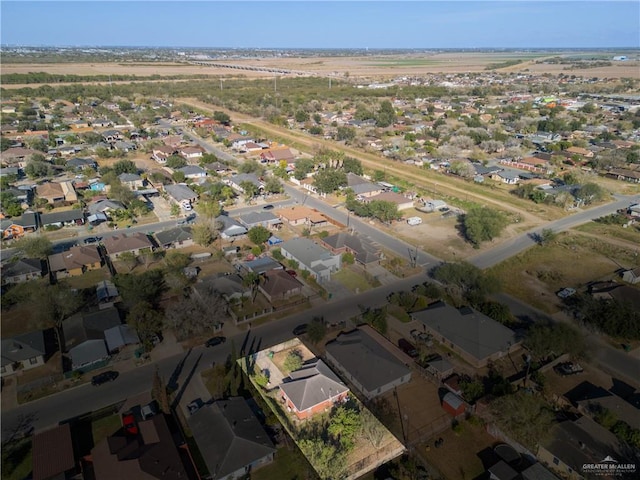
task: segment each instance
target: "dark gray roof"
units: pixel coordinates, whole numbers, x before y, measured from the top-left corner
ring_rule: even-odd
[[[38,330],[30,333],[19,335],[9,339],[2,339],[1,344],[1,356],[2,366],[15,362],[25,360],[46,354],[44,335],[42,330]]]
[[[228,297],[239,294],[244,295],[249,293],[250,289],[243,285],[243,279],[237,274],[222,275],[216,276],[209,276],[204,278],[194,285],[195,290],[203,294],[214,291],[224,296]]]
[[[117,289],[113,283],[107,280],[100,282],[96,287],[96,292],[98,301],[103,301],[115,298],[120,294]]]
[[[277,269],[283,269],[284,267],[278,262],[269,257],[262,257],[251,261],[247,261],[242,263],[242,264],[246,269],[259,274],[265,273],[267,271]]]
[[[409,374],[412,371],[395,356],[387,350],[367,332],[361,329],[357,329],[350,332],[342,333],[334,340],[326,344],[326,350],[341,366],[347,372],[361,385],[369,392],[373,392],[380,388]]]
[[[189,240],[193,238],[192,231],[191,227],[185,226],[180,226],[168,230],[157,232],[155,235],[160,245],[165,245],[170,244],[176,242],[185,241]]]
[[[511,345],[515,345],[517,341],[515,334],[512,330],[504,326],[487,316],[468,307],[457,309],[441,301],[433,304],[426,309],[412,314],[413,318],[423,323],[436,333],[442,336],[473,357],[479,360],[484,359],[500,351],[507,351]]]
[[[77,314],[63,321],[63,329],[65,348],[69,349],[87,340],[104,339],[104,331],[108,329],[121,324],[120,316],[116,308],[112,307],[83,315]]]
[[[536,463],[521,472],[523,480],[559,480],[559,478],[547,469],[540,463]]]
[[[94,215],[98,213],[104,212],[104,211],[109,209],[113,210],[124,209],[124,205],[120,202],[107,199],[103,199],[89,205],[88,205],[87,209],[90,214]]]
[[[104,331],[105,340],[107,345],[108,351],[111,352],[123,346],[127,345],[136,344],[140,342],[137,334],[133,328],[126,324],[120,324]]]
[[[227,236],[234,236],[241,235],[247,233],[247,228],[236,220],[226,215],[220,215],[214,220],[222,222],[224,226],[221,233]]]
[[[235,397],[215,402],[204,406],[188,418],[188,423],[200,451],[213,478],[219,479],[250,465],[275,452],[274,446],[258,420],[252,412],[243,398]]]
[[[47,225],[61,223],[73,222],[79,220],[84,220],[84,214],[82,210],[78,209],[73,209],[71,210],[51,213],[45,214],[41,214],[41,225]]]
[[[108,354],[105,342],[103,339],[91,339],[83,342],[72,348],[68,352],[71,358],[73,367],[75,368],[96,362],[106,358]]]
[[[502,460],[501,461],[489,468],[488,470],[491,474],[491,480],[512,480],[518,477],[518,473],[508,464]]]
[[[338,249],[346,247],[355,252],[355,257],[357,261],[363,264],[368,264],[379,260],[378,249],[368,240],[362,237],[348,234],[344,232],[339,232],[339,233],[326,237],[322,241],[333,248]]]
[[[118,176],[118,179],[122,182],[133,182],[142,180],[141,176],[137,174],[125,173],[123,173]]]
[[[187,165],[178,169],[177,170],[181,172],[186,176],[193,175],[199,175],[206,174],[206,170],[198,166],[194,165]]]
[[[2,265],[2,278],[9,278],[38,272],[42,273],[42,262],[40,259],[24,258],[13,262],[9,262]]]
[[[164,188],[167,193],[173,198],[177,201],[189,200],[193,200],[197,198],[197,194],[185,185],[181,184],[177,184],[173,185],[166,185]]]
[[[229,177],[229,181],[239,186],[243,181],[248,181],[260,188],[263,184],[256,175],[252,173],[245,174],[244,172],[240,174]]]
[[[289,380],[279,386],[280,388],[294,404],[298,411],[303,411],[325,401],[330,398],[345,392],[349,390],[330,368],[321,359],[316,359],[316,361],[308,364],[290,374]]]
[[[71,159],[66,162],[66,166],[76,167],[76,168],[88,166],[94,166],[96,165],[96,161],[90,158],[74,158],[72,159]]]
[[[353,190],[356,195],[373,192],[378,192],[384,189],[379,185],[371,182],[357,175],[352,173],[347,173],[347,179],[348,187]]]

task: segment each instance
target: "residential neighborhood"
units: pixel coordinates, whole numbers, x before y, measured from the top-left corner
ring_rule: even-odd
[[[19,87],[37,73],[2,73],[3,85],[0,164],[1,206],[2,362],[3,470],[17,478],[132,479],[287,479],[572,479],[595,478],[586,465],[634,478],[639,460],[640,246],[640,78],[595,75],[582,57],[536,55],[508,65],[427,74],[395,65],[384,74],[314,73],[264,65],[280,58],[258,50],[221,59],[200,53],[157,50],[158,59],[184,68],[240,70],[265,77],[190,72],[162,78],[104,80],[70,76],[71,90],[46,77],[30,92]],[[283,58],[332,61],[349,59],[341,51],[326,57],[285,51]],[[571,60],[571,73],[543,70]],[[381,61],[419,61],[412,52]],[[98,59],[103,53],[91,49],[73,54]],[[118,54],[143,63],[135,50]]]

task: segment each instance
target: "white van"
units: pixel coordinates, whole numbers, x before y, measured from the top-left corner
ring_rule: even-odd
[[[419,225],[422,223],[422,219],[419,217],[410,217],[407,219],[407,223],[412,226]]]

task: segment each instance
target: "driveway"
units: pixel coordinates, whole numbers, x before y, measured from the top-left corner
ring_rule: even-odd
[[[163,198],[158,196],[159,197],[149,197],[149,199],[153,205],[153,211],[158,218],[158,221],[167,221],[172,219],[171,211],[171,207],[168,201]]]

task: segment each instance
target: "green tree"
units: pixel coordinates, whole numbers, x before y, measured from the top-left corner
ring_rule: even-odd
[[[310,341],[317,344],[323,340],[327,332],[326,326],[323,318],[318,317],[314,317],[308,326],[307,331],[307,335]]]
[[[264,175],[264,167],[259,163],[255,160],[247,160],[240,164],[238,168],[239,173],[254,173],[259,176]]]
[[[12,147],[13,143],[14,142],[10,139],[6,137],[2,136],[1,138],[0,136],[0,151],[5,152],[3,151],[7,150]]]
[[[313,171],[315,164],[313,160],[306,158],[302,158],[296,162],[295,167],[294,173],[294,177],[299,180],[306,178],[307,174]]]
[[[396,118],[396,113],[390,101],[386,100],[381,103],[376,119],[376,126],[384,128],[389,126],[394,123]]]
[[[211,226],[207,224],[197,224],[193,226],[192,231],[193,238],[195,243],[202,246],[206,247],[212,244],[216,238],[216,234],[213,230]]]
[[[161,295],[166,288],[163,273],[160,269],[153,269],[139,274],[117,274],[114,278],[114,282],[125,304],[130,307],[142,302],[147,302],[156,307],[157,303],[161,300]]]
[[[363,169],[360,160],[350,157],[345,157],[343,162],[342,167],[346,173],[353,173],[357,175],[363,175]]]
[[[278,261],[283,261],[285,257],[282,255],[281,250],[280,248],[273,248],[270,253],[273,258]]]
[[[574,194],[576,199],[584,205],[588,205],[594,202],[600,201],[606,198],[607,192],[603,188],[598,185],[594,183],[586,183],[579,188]]]
[[[347,179],[346,174],[343,170],[325,169],[316,173],[314,177],[314,185],[320,193],[332,193],[340,188],[347,185]]]
[[[478,309],[484,314],[500,323],[504,325],[510,325],[514,323],[514,318],[508,306],[502,303],[493,301],[488,301],[479,304]]]
[[[222,213],[222,209],[220,205],[218,200],[208,197],[202,197],[199,201],[196,207],[197,212],[204,217],[207,221],[211,221],[216,218]]]
[[[352,449],[355,443],[355,437],[361,432],[362,424],[360,413],[357,409],[352,407],[341,405],[332,412],[327,430],[328,434],[341,444],[344,449],[348,451]]]
[[[484,395],[484,387],[482,382],[477,380],[472,380],[464,380],[460,382],[460,387],[464,398],[468,403],[473,404],[480,398]]]
[[[246,199],[249,200],[253,199],[257,194],[258,196],[259,191],[258,187],[252,182],[247,180],[240,182],[240,187],[243,191]]]
[[[266,180],[265,185],[265,191],[269,193],[273,193],[275,194],[280,193],[283,191],[283,187],[279,180],[274,177],[270,177]]]
[[[463,217],[462,221],[465,237],[477,248],[483,241],[490,241],[500,235],[508,223],[506,217],[499,211],[485,207],[475,207],[468,211]]]
[[[298,446],[313,466],[319,477],[323,479],[333,479],[342,478],[346,465],[346,455],[344,451],[336,448],[333,444],[324,442],[321,438],[315,438],[311,439],[303,439],[298,442]]]
[[[24,170],[25,174],[30,178],[39,178],[43,177],[52,176],[54,172],[52,167],[49,163],[42,161],[30,161],[26,166]]]
[[[490,294],[498,291],[500,287],[500,283],[498,278],[490,274],[467,262],[448,262],[439,265],[432,270],[431,274],[434,279],[444,284],[446,289],[452,296],[462,298],[476,306],[485,301],[485,297]]]
[[[375,200],[368,203],[370,215],[376,218],[383,222],[387,223],[397,219],[402,218],[398,211],[398,205],[394,202]]]
[[[271,236],[271,232],[265,227],[259,225],[251,228],[247,233],[248,237],[254,244],[259,245],[264,244]]]
[[[138,259],[136,255],[132,252],[124,252],[118,256],[118,261],[126,266],[128,270],[127,271],[129,274],[138,264]]]
[[[133,161],[129,160],[120,160],[113,165],[113,170],[117,177],[123,173],[137,174],[138,169]]]
[[[213,116],[214,120],[219,122],[224,125],[229,125],[231,121],[229,115],[223,112],[219,111],[214,111]]]
[[[186,175],[181,171],[177,170],[173,172],[171,176],[175,183],[184,183],[186,179]]]
[[[153,347],[152,338],[162,331],[162,315],[148,301],[143,301],[134,305],[130,310],[126,318],[127,324],[136,329],[139,337],[146,351],[150,351]]]
[[[292,372],[297,370],[301,368],[303,364],[302,355],[298,350],[292,350],[286,357],[283,365],[288,372]]]
[[[491,410],[495,414],[496,422],[506,433],[529,448],[535,448],[548,433],[553,423],[555,415],[549,405],[538,395],[532,395],[522,390],[514,394],[502,396],[493,401],[490,406]]]
[[[252,301],[254,301],[258,291],[258,287],[260,283],[261,276],[255,272],[247,272],[242,280],[243,286],[250,288],[252,296]]]
[[[32,236],[27,236],[14,243],[14,247],[24,253],[25,256],[32,258],[46,259],[53,251],[53,246],[50,240],[46,237],[42,235],[30,235]]]
[[[339,141],[344,141],[348,142],[353,140],[356,136],[356,131],[354,127],[339,126],[337,128],[336,139]]]
[[[168,272],[177,272],[181,271],[190,264],[191,259],[189,255],[185,253],[174,250],[169,250],[171,251],[167,251],[164,257],[164,261],[166,268]]]
[[[567,353],[576,358],[583,356],[586,347],[584,338],[580,331],[571,325],[564,323],[536,323],[529,328],[524,342],[527,348],[531,351],[535,358],[542,360],[552,357],[554,358],[565,353]]]
[[[167,158],[166,163],[167,167],[175,170],[180,168],[186,166],[187,162],[184,158],[178,155],[172,155]]]
[[[294,117],[295,121],[301,123],[309,121],[310,117],[308,113],[303,110],[297,110],[295,113]]]

